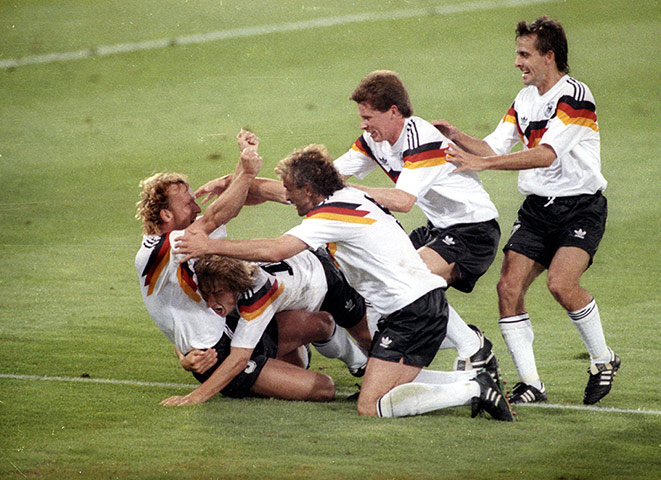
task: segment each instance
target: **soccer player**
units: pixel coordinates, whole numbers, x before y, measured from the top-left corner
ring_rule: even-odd
[[[565,310],[578,331],[590,355],[589,378],[582,402],[593,405],[608,394],[621,361],[606,342],[596,301],[580,284],[581,276],[591,264],[605,229],[608,203],[602,193],[608,184],[601,173],[600,138],[594,98],[587,85],[569,76],[567,40],[561,23],[544,16],[530,24],[522,20],[516,27],[516,57],[514,66],[520,70],[525,88],[521,90],[495,130],[483,140],[465,134],[446,121],[438,122],[437,127],[455,143],[448,151],[450,159],[462,166],[456,171],[519,170],[518,189],[526,196],[506,246],[498,289],[500,318],[499,326],[521,380],[514,388],[510,400],[513,404],[546,401],[545,387],[538,374],[533,349],[533,328],[524,302],[525,294],[535,279],[547,268],[547,285],[554,298]],[[520,140],[524,150],[514,153],[509,152]]]
[[[257,264],[218,255],[206,255],[198,259],[195,266],[199,289],[208,306],[221,316],[228,316],[235,312],[240,315],[231,340],[231,347],[218,354],[225,359],[214,374],[206,376],[204,383],[188,396],[196,403],[207,399],[223,389],[235,376],[248,366],[253,350],[269,327],[276,323],[272,320],[276,313],[295,310],[316,311],[323,310],[328,317],[328,324],[334,328],[332,335],[325,331],[320,336],[326,341],[314,343],[315,348],[327,356],[342,358],[356,376],[363,375],[367,359],[360,349],[346,340],[347,332],[342,328],[337,328],[336,323],[348,329],[362,325],[364,345],[369,349],[370,337],[365,316],[365,304],[363,298],[348,284],[323,249],[316,252],[305,250],[290,258],[276,263]],[[297,341],[288,340],[289,335],[279,330],[276,334],[279,348],[289,352],[300,345]],[[185,397],[172,397],[163,403],[173,405],[184,401]],[[309,328],[308,325],[295,325],[294,328]]]
[[[324,146],[311,145],[295,151],[278,164],[276,172],[282,179],[287,198],[295,207],[304,220],[279,238],[242,240],[212,239],[199,232],[187,232],[177,243],[177,250],[187,254],[186,259],[209,253],[215,253],[245,260],[279,262],[307,249],[326,246],[347,280],[382,317],[373,340],[357,406],[359,414],[370,416],[400,416],[417,414],[452,406],[473,404],[473,415],[484,409],[498,420],[512,421],[513,417],[503,392],[487,372],[435,372],[448,374],[443,383],[434,383],[433,374],[423,375],[427,383],[413,382],[432,361],[444,337],[447,323],[446,282],[442,277],[431,273],[394,217],[364,192],[347,186]]]
[[[249,132],[243,131],[238,135],[241,157],[230,186],[207,210],[203,216],[196,218],[201,210],[195,201],[185,177],[179,174],[158,173],[141,182],[142,192],[136,217],[142,220],[144,235],[142,245],[136,256],[135,263],[140,280],[142,296],[149,313],[156,324],[174,344],[182,365],[200,379],[200,375],[209,375],[219,364],[218,355],[214,347],[223,344],[232,332],[225,320],[206,306],[199,294],[191,263],[180,263],[181,257],[171,250],[174,240],[186,231],[199,231],[224,236],[224,224],[238,214],[244,202],[248,187],[261,166],[261,157],[256,153],[257,138]],[[258,367],[241,373],[222,393],[239,398],[251,392],[274,397],[307,400],[331,400],[334,396],[334,384],[330,377],[300,368],[293,370],[291,365],[282,360],[304,364],[300,355],[304,349],[281,350],[277,361],[257,351],[253,357]],[[322,313],[288,312],[277,316],[279,325],[299,346],[312,341],[323,341],[331,334],[333,325]]]
[[[364,132],[354,143],[351,149],[334,162],[345,180],[353,176],[362,180],[368,173],[380,167],[394,183],[394,188],[374,188],[356,185],[390,211],[409,212],[416,203],[427,218],[427,224],[414,230],[409,235],[419,254],[432,272],[443,277],[449,285],[465,293],[471,292],[477,281],[490,267],[496,255],[500,236],[500,229],[496,220],[498,212],[475,172],[456,173],[456,166],[446,160],[446,153],[450,142],[431,123],[413,115],[413,109],[406,87],[395,72],[380,70],[371,73],[363,78],[350,97],[356,103]],[[478,358],[482,342],[489,342],[476,327],[471,331],[451,307],[445,348],[451,346],[457,348],[459,355],[455,365],[467,369],[485,366],[484,358]],[[491,366],[497,376],[497,363],[494,357]]]
[[[347,180],[352,176],[362,179],[370,172],[380,166],[395,183],[395,188],[374,188],[354,186],[366,192],[379,203],[392,211],[408,212],[416,203],[427,216],[428,224],[412,231],[410,237],[419,254],[432,272],[443,277],[448,284],[463,292],[471,292],[477,281],[488,269],[496,256],[501,231],[496,220],[498,212],[475,172],[456,173],[456,166],[446,160],[446,152],[450,142],[432,124],[414,115],[406,87],[396,73],[388,71],[374,71],[363,79],[350,97],[357,103],[364,134],[356,140],[351,149],[335,161],[336,167]],[[455,361],[455,368],[467,370],[487,367],[498,380],[498,367],[491,343],[477,327],[467,325],[450,305],[446,339],[441,348],[456,348],[459,356]],[[285,195],[279,181],[257,178],[251,186],[247,203],[258,203],[265,200],[285,202]],[[198,190],[197,195],[217,193],[223,190],[226,178],[212,181]]]

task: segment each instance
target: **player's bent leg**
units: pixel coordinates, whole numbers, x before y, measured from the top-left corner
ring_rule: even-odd
[[[292,351],[281,356],[277,356],[276,358],[283,361],[298,367],[304,368],[308,368],[310,359],[310,355],[309,346],[302,345]]]
[[[328,339],[332,334],[335,327],[335,323],[331,315],[326,312],[288,311],[280,312],[275,316],[278,326],[278,357],[284,356],[295,350],[300,346],[309,343],[321,341]]]
[[[377,403],[380,397],[399,385],[411,382],[419,373],[422,368],[405,364],[401,361],[396,363],[379,359],[371,356],[368,361],[364,378],[358,399],[357,408],[359,414],[367,416],[378,416]]]
[[[455,269],[455,263],[448,264],[448,263],[444,258],[431,248],[423,246],[417,250],[419,255],[430,270],[431,272],[444,278],[449,285],[459,276]]]
[[[335,396],[335,388],[333,380],[328,376],[311,370],[307,370],[276,359],[268,359],[250,392],[261,396],[285,400],[312,401],[324,402],[333,400]]]
[[[497,287],[500,316],[503,317],[517,315],[525,312],[525,307],[524,298],[528,289],[533,282],[545,269],[542,265],[527,257],[511,250],[507,250],[502,263],[501,272]]]
[[[592,296],[584,289],[580,285],[580,278],[587,268],[590,260],[589,254],[585,251],[577,247],[561,247],[554,256],[549,268],[547,278],[547,286],[550,292],[559,303],[568,311],[575,311],[581,309],[592,300]]]
[[[356,341],[359,346],[365,351],[369,351],[371,344],[372,336],[368,324],[367,315],[365,315],[361,321],[353,327],[347,328],[347,330],[350,334]]]

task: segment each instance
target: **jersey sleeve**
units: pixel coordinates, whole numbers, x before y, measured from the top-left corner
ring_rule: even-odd
[[[146,296],[148,297],[154,294],[158,294],[162,286],[168,282],[177,282],[178,286],[188,297],[196,302],[201,302],[202,299],[198,292],[196,281],[195,282],[193,267],[191,262],[180,263],[180,260],[184,258],[184,255],[176,253],[174,249],[174,242],[185,233],[182,231],[172,231],[172,232],[162,235],[152,250],[150,256],[142,274],[142,280],[147,288]]]
[[[417,197],[424,195],[426,191],[438,182],[438,168],[446,169],[448,173],[455,168],[446,161],[447,144],[441,141],[423,144],[416,148],[403,151],[403,169],[396,182],[396,188],[397,188]],[[433,173],[430,173],[430,169],[435,169]]]
[[[237,304],[237,308],[240,316],[231,344],[233,347],[254,348],[258,343],[268,325],[278,311],[281,300],[281,296],[284,291],[284,284],[278,281],[276,276],[268,274],[259,268],[255,287],[242,295]]]
[[[355,141],[350,150],[335,160],[334,164],[338,171],[344,176],[353,176],[360,180],[364,179],[366,175],[376,168],[377,165],[373,158],[372,152],[363,136],[361,136]]]
[[[326,246],[330,243],[351,239],[357,232],[361,226],[368,225],[377,221],[369,216],[370,212],[357,203],[337,201],[332,201],[323,204],[311,210],[301,224],[289,230],[287,234],[297,237],[313,249]]]
[[[594,135],[599,131],[595,105],[591,95],[586,96],[584,100],[579,100],[567,94],[558,100],[555,115],[548,124],[548,128],[540,140],[540,144],[546,144],[552,147],[559,158],[566,155],[580,142]]]
[[[484,139],[493,151],[498,155],[503,155],[508,154],[517,143],[522,140],[522,133],[519,128],[517,119],[517,115],[515,107],[516,100],[502,118],[494,131]]]

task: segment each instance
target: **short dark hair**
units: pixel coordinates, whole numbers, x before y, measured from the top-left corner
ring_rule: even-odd
[[[317,144],[312,144],[295,150],[285,158],[279,162],[274,172],[282,178],[286,177],[291,182],[295,188],[302,188],[305,184],[309,184],[312,190],[327,197],[346,186],[344,179],[334,165],[333,160],[325,146]]]
[[[384,70],[378,70],[372,72],[362,79],[360,83],[349,98],[359,104],[365,102],[370,104],[372,108],[381,112],[385,112],[393,105],[397,106],[400,113],[405,117],[409,117],[413,115],[413,110],[409,96],[406,88],[401,80],[395,72]]]
[[[531,25],[522,20],[518,23],[515,31],[517,39],[523,36],[536,35],[536,49],[543,55],[549,51],[553,51],[557,68],[561,72],[568,74],[570,71],[568,63],[568,42],[562,25],[558,22],[546,16],[540,16]]]

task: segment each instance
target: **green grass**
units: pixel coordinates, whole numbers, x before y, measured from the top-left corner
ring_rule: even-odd
[[[648,479],[661,477],[661,416],[635,413],[635,409],[661,411],[659,299],[660,166],[657,140],[660,66],[656,59],[661,19],[658,1],[565,2],[360,23],[0,70],[0,374],[76,377],[78,382],[0,378],[0,478],[61,478],[534,479]],[[544,13],[560,19],[569,33],[571,73],[589,84],[597,101],[610,214],[606,236],[583,283],[597,299],[608,341],[624,359],[613,390],[597,410],[521,407],[516,425],[471,418],[467,408],[456,408],[410,419],[360,419],[345,395],[356,390],[355,381],[340,364],[314,356],[313,365],[334,377],[340,394],[336,403],[320,404],[215,398],[199,407],[165,409],[158,401],[187,389],[85,382],[86,378],[193,384],[193,379],[178,366],[170,344],[149,319],[140,297],[133,261],[142,234],[133,213],[140,179],[158,170],[187,172],[194,186],[232,170],[236,160],[235,134],[249,125],[262,138],[263,175],[273,177],[275,162],[294,148],[310,142],[325,143],[339,156],[360,133],[357,113],[348,96],[363,75],[380,67],[398,71],[410,90],[417,114],[429,119],[446,118],[475,135],[489,134],[522,85],[513,64],[515,22]],[[0,60],[257,25],[279,24],[373,11],[383,12],[471,2],[238,1],[52,2],[0,2]],[[588,361],[578,334],[539,278],[526,298],[535,328],[537,363],[552,404],[580,408]],[[515,383],[517,377],[498,331],[495,287],[502,255],[469,296],[450,290],[449,299],[467,321],[479,324],[494,341],[506,379]],[[292,209],[277,204],[247,208],[229,226],[233,237],[276,236],[300,221]],[[512,172],[487,172],[480,175],[501,213],[501,227],[506,237],[521,201]],[[399,216],[407,230],[424,222],[421,213]],[[453,356],[442,351],[433,366],[448,369]],[[386,178],[374,173],[367,182],[387,186]]]

